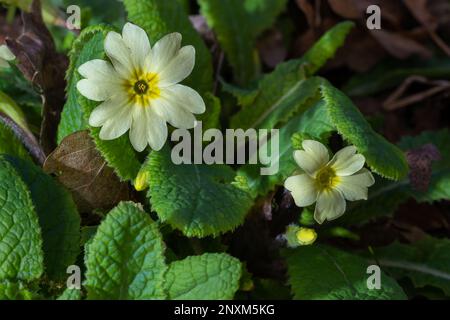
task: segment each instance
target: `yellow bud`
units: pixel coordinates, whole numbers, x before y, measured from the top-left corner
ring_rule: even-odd
[[[317,234],[315,230],[314,229],[306,228],[301,227],[297,233],[296,232],[296,237],[300,245],[309,245],[313,243],[314,243],[317,238]]]
[[[134,185],[135,189],[138,191],[142,191],[148,188],[148,181],[149,175],[148,171],[142,171],[138,173],[138,175],[135,180]]]

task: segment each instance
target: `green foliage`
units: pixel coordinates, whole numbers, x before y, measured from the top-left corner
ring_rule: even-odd
[[[448,296],[450,296],[450,241],[447,239],[440,239],[431,237],[427,237],[410,245],[402,244],[397,242],[385,247],[375,249],[375,255],[381,265],[389,269],[390,272],[398,278],[407,277],[411,279],[415,287],[420,288],[427,286],[432,286],[440,289]]]
[[[275,19],[285,8],[287,0],[274,0],[270,1],[260,0],[224,0],[220,1],[210,0],[198,0],[200,6],[202,15],[206,18],[208,25],[214,30],[220,44],[227,56],[234,71],[235,78],[239,84],[246,85],[256,77],[260,69],[258,54],[255,49],[256,41],[259,35],[274,24]]]
[[[98,229],[97,233],[88,247],[86,262],[87,267],[85,284],[88,294],[88,299],[161,299],[165,297],[163,280],[167,267],[164,260],[164,245],[157,224],[151,220],[149,216],[134,203],[122,203],[109,213]]]
[[[211,56],[208,49],[199,35],[193,27],[188,17],[179,1],[153,0],[124,0],[124,4],[128,14],[128,20],[140,26],[146,31],[150,38],[150,42],[153,44],[165,35],[172,32],[178,32],[182,34],[183,38],[183,44],[193,45],[196,50],[196,65],[192,73],[184,82],[188,86],[193,88],[203,95],[203,94],[212,90],[212,67]]]
[[[27,281],[38,279],[43,272],[43,253],[41,248],[42,242],[38,220],[32,201],[30,193],[20,176],[9,162],[4,159],[0,159],[0,239],[3,239],[0,243],[0,280],[11,279]]]
[[[81,290],[76,289],[66,288],[62,294],[56,299],[59,300],[81,300],[82,296],[82,294]]]
[[[207,254],[199,256],[191,256],[183,260],[172,262],[166,275],[166,283],[169,300],[217,300],[232,299],[235,293],[239,288],[239,281],[241,277],[242,269],[240,261],[226,254]]]
[[[31,300],[33,297],[33,293],[28,290],[25,285],[21,282],[14,282],[7,280],[0,280],[0,300]]]
[[[19,139],[15,135],[13,131],[0,120],[0,154],[8,154],[19,158],[26,159],[31,159],[27,151],[24,147]]]
[[[404,154],[395,146],[391,144],[373,130],[357,108],[347,96],[330,84],[325,82],[321,88],[322,94],[327,106],[328,114],[338,133],[342,135],[344,139],[356,147],[359,153],[364,155],[371,170],[384,177],[395,180],[398,180],[405,177],[408,172],[408,166]]]
[[[167,222],[175,228],[180,230],[187,236],[204,237],[210,235],[216,235],[232,230],[242,223],[246,214],[252,205],[252,201],[248,193],[231,184],[235,176],[235,172],[226,165],[205,165],[187,164],[175,165],[172,161],[168,147],[160,151],[151,153],[145,168],[149,171],[149,183],[150,189],[148,194],[153,208],[163,222]]]
[[[292,291],[294,299],[345,300],[351,300],[355,299],[366,300],[407,299],[400,286],[383,272],[381,274],[381,289],[369,289],[367,285],[367,281],[370,275],[367,272],[367,268],[370,264],[363,259],[357,256],[331,247],[325,246],[313,245],[285,251],[288,267],[289,281]]]
[[[45,270],[46,274],[50,279],[57,280],[65,279],[67,275],[66,272],[67,267],[74,264],[79,252],[80,230],[80,219],[75,205],[69,192],[67,191],[39,168],[30,162],[11,157],[0,156],[1,160],[9,162],[20,176],[27,186],[38,217],[43,240]]]

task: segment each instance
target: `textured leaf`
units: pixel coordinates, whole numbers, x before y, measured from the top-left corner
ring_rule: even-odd
[[[272,26],[277,16],[282,12],[286,5],[287,0],[274,0],[270,1],[262,0],[224,0],[220,1],[212,0],[198,0],[200,6],[202,15],[206,18],[208,24],[215,32],[221,46],[225,52],[233,68],[236,79],[240,84],[247,84],[254,79],[259,70],[259,59],[255,48],[257,37],[264,31]]]
[[[82,296],[82,291],[77,289],[74,289],[66,288],[62,294],[56,299],[59,300],[81,300]]]
[[[106,163],[89,135],[88,131],[79,131],[66,137],[55,150],[49,155],[44,164],[44,170],[48,173],[55,174],[60,182],[71,191],[75,202],[78,208],[81,213],[87,213],[93,210],[110,210],[121,201],[130,199],[129,187],[127,183],[121,182],[112,169],[106,165]]]
[[[321,80],[317,79],[304,83],[304,80],[312,75],[325,64],[328,59],[333,57],[336,51],[344,42],[346,36],[352,27],[354,23],[345,22],[337,25],[322,36],[306,54],[300,59],[288,61],[278,65],[276,69],[271,73],[264,76],[258,83],[257,89],[253,91],[244,91],[232,90],[232,93],[236,95],[243,109],[231,118],[231,126],[234,128],[251,128],[262,124],[275,111],[275,120],[268,121],[270,125],[276,126],[278,121],[282,121],[286,122],[292,116],[296,114],[308,99],[314,97],[315,93],[314,86]],[[277,111],[278,107],[284,111]]]
[[[79,240],[80,242],[80,218],[71,196],[66,190],[49,176],[44,173],[41,169],[30,162],[8,156],[2,156],[0,159],[8,161],[15,169],[27,186],[29,190],[39,221],[42,232],[45,268],[45,272],[50,279],[57,280],[65,279],[67,275],[66,270],[68,266],[74,264],[80,251]]]
[[[190,256],[183,260],[172,262],[166,275],[166,283],[169,299],[178,300],[216,300],[233,299],[235,293],[239,288],[239,282],[242,272],[242,267],[239,260],[226,254],[211,254],[207,253],[200,256]]]
[[[15,135],[13,131],[0,120],[0,154],[8,154],[17,157],[25,159],[30,159],[27,151],[19,140]]]
[[[410,245],[402,244],[397,242],[385,247],[375,249],[375,254],[381,265],[385,267],[398,278],[407,277],[411,279],[415,287],[420,288],[427,286],[432,286],[442,289],[447,296],[450,296],[450,240],[446,239],[439,239],[431,237],[427,237]]]
[[[109,213],[98,229],[97,233],[88,247],[86,262],[87,268],[85,286],[88,292],[88,299],[161,299],[165,298],[163,285],[164,275],[167,269],[164,259],[164,245],[156,223],[134,203],[125,202],[120,204]]]
[[[155,0],[124,0],[124,4],[127,11],[129,20],[143,28],[149,36],[152,45],[166,34],[173,32],[178,32],[182,34],[183,38],[183,45],[193,45],[196,50],[196,64],[192,74],[183,82],[187,85],[193,88],[203,95],[205,93],[212,90],[212,65],[210,53],[200,36],[193,27],[188,17],[179,1]]]
[[[102,26],[97,26],[84,29],[81,34],[74,47],[70,70],[73,70],[74,77],[69,83],[69,95],[67,108],[68,118],[75,117],[77,123],[81,116],[85,117],[83,123],[87,123],[90,114],[99,103],[94,101],[91,101],[79,94],[75,86],[80,77],[76,69],[77,66],[86,61],[94,59],[106,59],[103,47],[104,38],[110,29]],[[130,142],[127,134],[123,135],[117,139],[108,141],[99,139],[100,128],[91,128],[91,134],[98,149],[110,167],[114,169],[119,178],[123,180],[133,180],[136,176],[141,166],[136,154]],[[78,130],[85,126],[74,125],[68,130],[64,129],[64,133],[60,135],[61,140],[65,135]],[[73,60],[80,55],[83,54],[81,59]],[[70,100],[73,93],[73,100]],[[77,103],[74,101],[76,97]]]
[[[39,278],[43,271],[43,263],[42,240],[37,216],[34,209],[30,194],[26,185],[10,163],[4,159],[0,159],[0,239],[3,239],[0,243],[0,279],[34,280]]]
[[[359,257],[331,247],[314,245],[301,247],[294,250],[286,251],[289,279],[294,299],[331,300],[366,300],[407,299],[403,291],[396,281],[389,277],[383,272],[381,275],[381,289],[368,289],[367,284],[367,279],[371,275],[367,273],[367,267],[371,264]]]
[[[25,287],[23,283],[19,282],[12,282],[8,280],[0,280],[0,300],[30,300],[33,298],[33,294]]]
[[[346,140],[357,148],[359,153],[364,155],[367,163],[372,170],[382,176],[394,180],[398,180],[406,176],[408,172],[408,166],[404,155],[401,150],[387,141],[381,136],[373,130],[363,116],[348,97],[329,83],[322,84],[322,94],[327,106],[327,110],[330,118],[339,133]]]
[[[162,221],[167,222],[175,228],[180,230],[187,236],[204,237],[210,235],[216,235],[232,230],[242,223],[252,204],[249,194],[231,184],[235,176],[235,172],[230,167],[223,165],[190,165],[186,164],[176,165],[172,162],[168,147],[160,151],[151,153],[146,168],[149,173],[149,195],[153,210],[155,210]]]

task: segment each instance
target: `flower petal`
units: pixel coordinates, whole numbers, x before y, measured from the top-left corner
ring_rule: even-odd
[[[177,128],[186,129],[190,129],[194,127],[196,122],[195,116],[190,112],[179,106],[171,104],[170,101],[162,97],[158,99],[152,100],[152,108],[163,118],[173,126]]]
[[[98,81],[100,85],[104,83],[108,83],[115,84],[119,85],[123,81],[120,76],[109,62],[99,59],[94,59],[87,62],[81,65],[78,69],[79,74],[88,79]]]
[[[0,59],[0,68],[8,68],[9,66],[8,62],[5,60],[1,58]]]
[[[105,101],[96,107],[91,113],[89,119],[89,125],[96,127],[102,126],[108,120],[115,117],[118,112],[120,112],[121,108],[127,108],[132,107],[129,105],[129,101],[126,95],[114,95],[109,99]]]
[[[166,121],[162,118],[155,112],[151,106],[146,108],[145,107],[146,112],[147,122],[147,139],[150,146],[153,150],[157,151],[161,149],[164,145],[167,139],[168,133],[167,124],[166,126]]]
[[[353,146],[349,146],[342,149],[335,154],[333,158],[330,162],[330,165],[335,171],[338,176],[348,176],[353,174],[357,172],[364,167],[365,160],[364,156],[360,154],[355,154],[357,149]]]
[[[6,60],[6,61],[10,61],[15,59],[15,57],[14,55],[6,45],[0,45],[0,58]]]
[[[343,176],[339,178],[339,184],[335,187],[342,193],[345,198],[350,201],[363,200],[367,200],[368,187],[369,187],[375,183],[375,181],[371,172],[364,168],[355,174],[350,176]]]
[[[325,165],[329,160],[329,153],[327,148],[321,143],[317,141],[313,140],[306,140],[302,142],[302,146],[305,151],[311,156],[316,159],[317,162],[322,164]]]
[[[83,79],[77,82],[77,89],[82,95],[90,100],[97,101],[103,101],[108,100],[115,92],[116,94],[120,90],[124,90],[116,84],[103,82],[104,83],[94,80],[87,79]]]
[[[147,118],[145,114],[146,113],[145,108],[147,108],[138,105],[133,106],[133,116],[132,123],[129,134],[130,139],[131,143],[136,151],[141,152],[145,149],[148,143],[147,134],[148,127],[147,122]]]
[[[148,69],[152,72],[158,73],[164,69],[180,50],[182,37],[180,33],[174,32],[176,33],[171,33],[165,36],[155,43],[152,52],[152,57],[153,59],[149,61]]]
[[[125,43],[121,35],[116,32],[111,31],[107,35],[105,39],[104,48],[106,53],[110,59],[113,64],[116,71],[120,73],[123,78],[128,78],[132,75],[134,70],[133,63],[131,56],[131,51],[129,47]]]
[[[206,109],[205,104],[202,98],[198,92],[189,87],[177,84],[161,89],[161,96],[163,97],[173,105],[179,107],[183,108],[188,111],[195,114],[199,114],[204,113]]]
[[[124,26],[122,32],[122,36],[123,40],[131,52],[131,58],[133,61],[135,69],[138,69],[143,67],[147,56],[151,53],[151,48],[148,36],[144,30],[138,26],[128,22]]]
[[[325,190],[319,193],[315,209],[314,217],[317,222],[321,224],[326,220],[333,220],[338,218],[344,214],[346,207],[346,203],[344,197],[339,191],[334,189],[329,190]]]
[[[306,174],[302,174],[300,175],[292,176],[287,179],[284,184],[285,188],[290,191],[295,203],[299,207],[304,207],[308,206],[312,204],[316,201],[317,197],[317,190],[314,183],[314,180]]]
[[[103,140],[112,140],[117,138],[121,136],[129,130],[132,122],[132,112],[130,112],[129,108],[122,108],[116,115],[105,122],[100,131],[99,137]]]
[[[294,158],[298,166],[311,176],[313,177],[318,170],[322,168],[328,163],[329,159],[329,154],[327,149],[322,143],[312,140],[305,140],[302,144],[303,150],[298,150],[294,152]]]
[[[177,83],[185,79],[192,71],[194,67],[195,63],[195,48],[192,46],[185,46],[179,50],[178,54],[163,68],[159,74],[160,80],[159,85],[162,87],[166,87]]]

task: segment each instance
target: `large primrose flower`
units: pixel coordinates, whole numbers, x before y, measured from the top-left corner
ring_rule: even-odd
[[[289,177],[285,182],[285,188],[290,191],[297,206],[304,207],[311,205],[316,202],[314,217],[316,221],[320,224],[327,220],[332,220],[338,218],[345,212],[346,206],[346,200],[353,201],[362,199],[367,200],[368,187],[374,184],[374,179],[371,173],[367,169],[363,168],[365,161],[364,155],[356,154],[356,148],[353,146],[346,147],[337,152],[331,160],[329,160],[329,153],[326,147],[322,143],[311,140],[305,140],[302,144],[303,150],[298,150],[294,152],[294,158],[296,162],[305,173]]]
[[[6,45],[0,45],[0,67],[3,68],[9,67],[8,61],[11,61],[15,59],[15,57],[14,55],[9,49]]]
[[[178,33],[168,34],[161,39],[151,48],[148,37],[144,30],[128,22],[124,27],[121,35],[115,32],[109,32],[106,37],[104,45],[105,51],[111,62],[97,59],[89,61],[79,67],[78,72],[87,79],[80,80],[77,84],[78,91],[88,99],[103,102],[90,114],[89,125],[96,127],[102,127],[100,131],[100,138],[104,140],[116,139],[129,131],[130,140],[134,148],[139,152],[144,150],[148,144],[152,149],[157,150],[162,148],[167,138],[168,131],[166,122],[177,128],[189,129],[194,127],[196,122],[194,114],[199,114],[205,111],[204,101],[196,91],[186,86],[178,84],[192,72],[195,62],[195,50],[193,46],[185,46],[180,49],[182,36]]]

